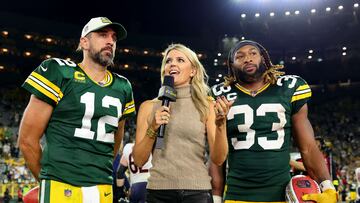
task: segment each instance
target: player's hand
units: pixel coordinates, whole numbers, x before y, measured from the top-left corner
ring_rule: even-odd
[[[311,200],[312,200],[318,203],[336,203],[338,199],[338,195],[336,191],[332,189],[328,189],[323,192],[318,194],[306,194],[302,196],[302,199],[306,201]]]
[[[164,124],[168,124],[170,117],[170,108],[165,106],[160,106],[155,112],[152,124],[152,129],[156,131],[160,126],[160,125]]]
[[[226,96],[220,96],[222,97],[217,97],[215,102],[214,105],[215,114],[216,114],[215,122],[217,126],[223,125],[226,121],[227,115],[231,107],[235,100],[233,100],[229,102],[225,97]]]

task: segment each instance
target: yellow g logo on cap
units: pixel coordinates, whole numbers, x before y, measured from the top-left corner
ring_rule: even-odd
[[[102,24],[103,23],[113,23],[106,17],[101,17]]]

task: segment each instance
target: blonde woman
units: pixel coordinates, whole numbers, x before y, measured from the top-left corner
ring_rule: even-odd
[[[148,160],[151,153],[153,166],[150,170],[150,176],[148,180],[147,191],[147,202],[152,203],[171,202],[188,203],[203,203],[212,202],[210,178],[205,161],[206,140],[209,146],[211,161],[220,166],[225,161],[228,151],[226,136],[226,115],[232,103],[227,102],[225,98],[219,98],[215,101],[210,100],[208,96],[209,88],[206,83],[207,81],[207,75],[204,68],[194,52],[182,44],[172,44],[166,49],[161,68],[161,80],[163,81],[165,75],[170,75],[174,77],[174,86],[177,91],[177,98],[176,102],[172,102],[169,107],[161,106],[161,101],[155,99],[145,101],[140,107],[137,119],[136,141],[133,151],[134,163],[140,167]],[[164,143],[164,149],[152,149],[156,139],[157,132],[161,124],[166,124]]]

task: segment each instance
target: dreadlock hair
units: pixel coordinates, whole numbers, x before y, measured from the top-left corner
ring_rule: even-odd
[[[254,41],[248,40],[244,40],[239,42],[230,50],[228,57],[227,63],[228,67],[228,75],[224,77],[225,81],[224,86],[228,86],[234,83],[236,83],[237,78],[236,78],[233,70],[232,65],[234,61],[234,57],[237,51],[242,47],[246,45],[251,45],[257,47],[260,52],[260,54],[262,58],[262,62],[266,69],[264,73],[263,72],[263,77],[265,82],[268,83],[268,82],[272,84],[276,83],[277,78],[280,76],[285,74],[286,73],[278,70],[285,68],[284,67],[283,65],[274,65],[271,61],[270,57],[266,49],[260,44]]]

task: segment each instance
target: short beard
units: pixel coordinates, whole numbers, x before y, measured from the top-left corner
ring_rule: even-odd
[[[111,54],[111,56],[105,56],[100,53],[104,50],[102,49],[98,52],[96,52],[92,50],[90,50],[90,56],[93,60],[94,62],[99,64],[105,67],[112,66],[114,65],[114,60],[113,62],[114,56],[114,54]]]
[[[232,67],[236,81],[240,81],[244,83],[249,84],[256,82],[262,79],[263,77],[264,72],[265,74],[266,69],[265,65],[262,63],[261,62],[260,66],[256,66],[256,69],[255,73],[251,74],[249,74],[243,71],[239,68],[235,67],[232,65]]]

